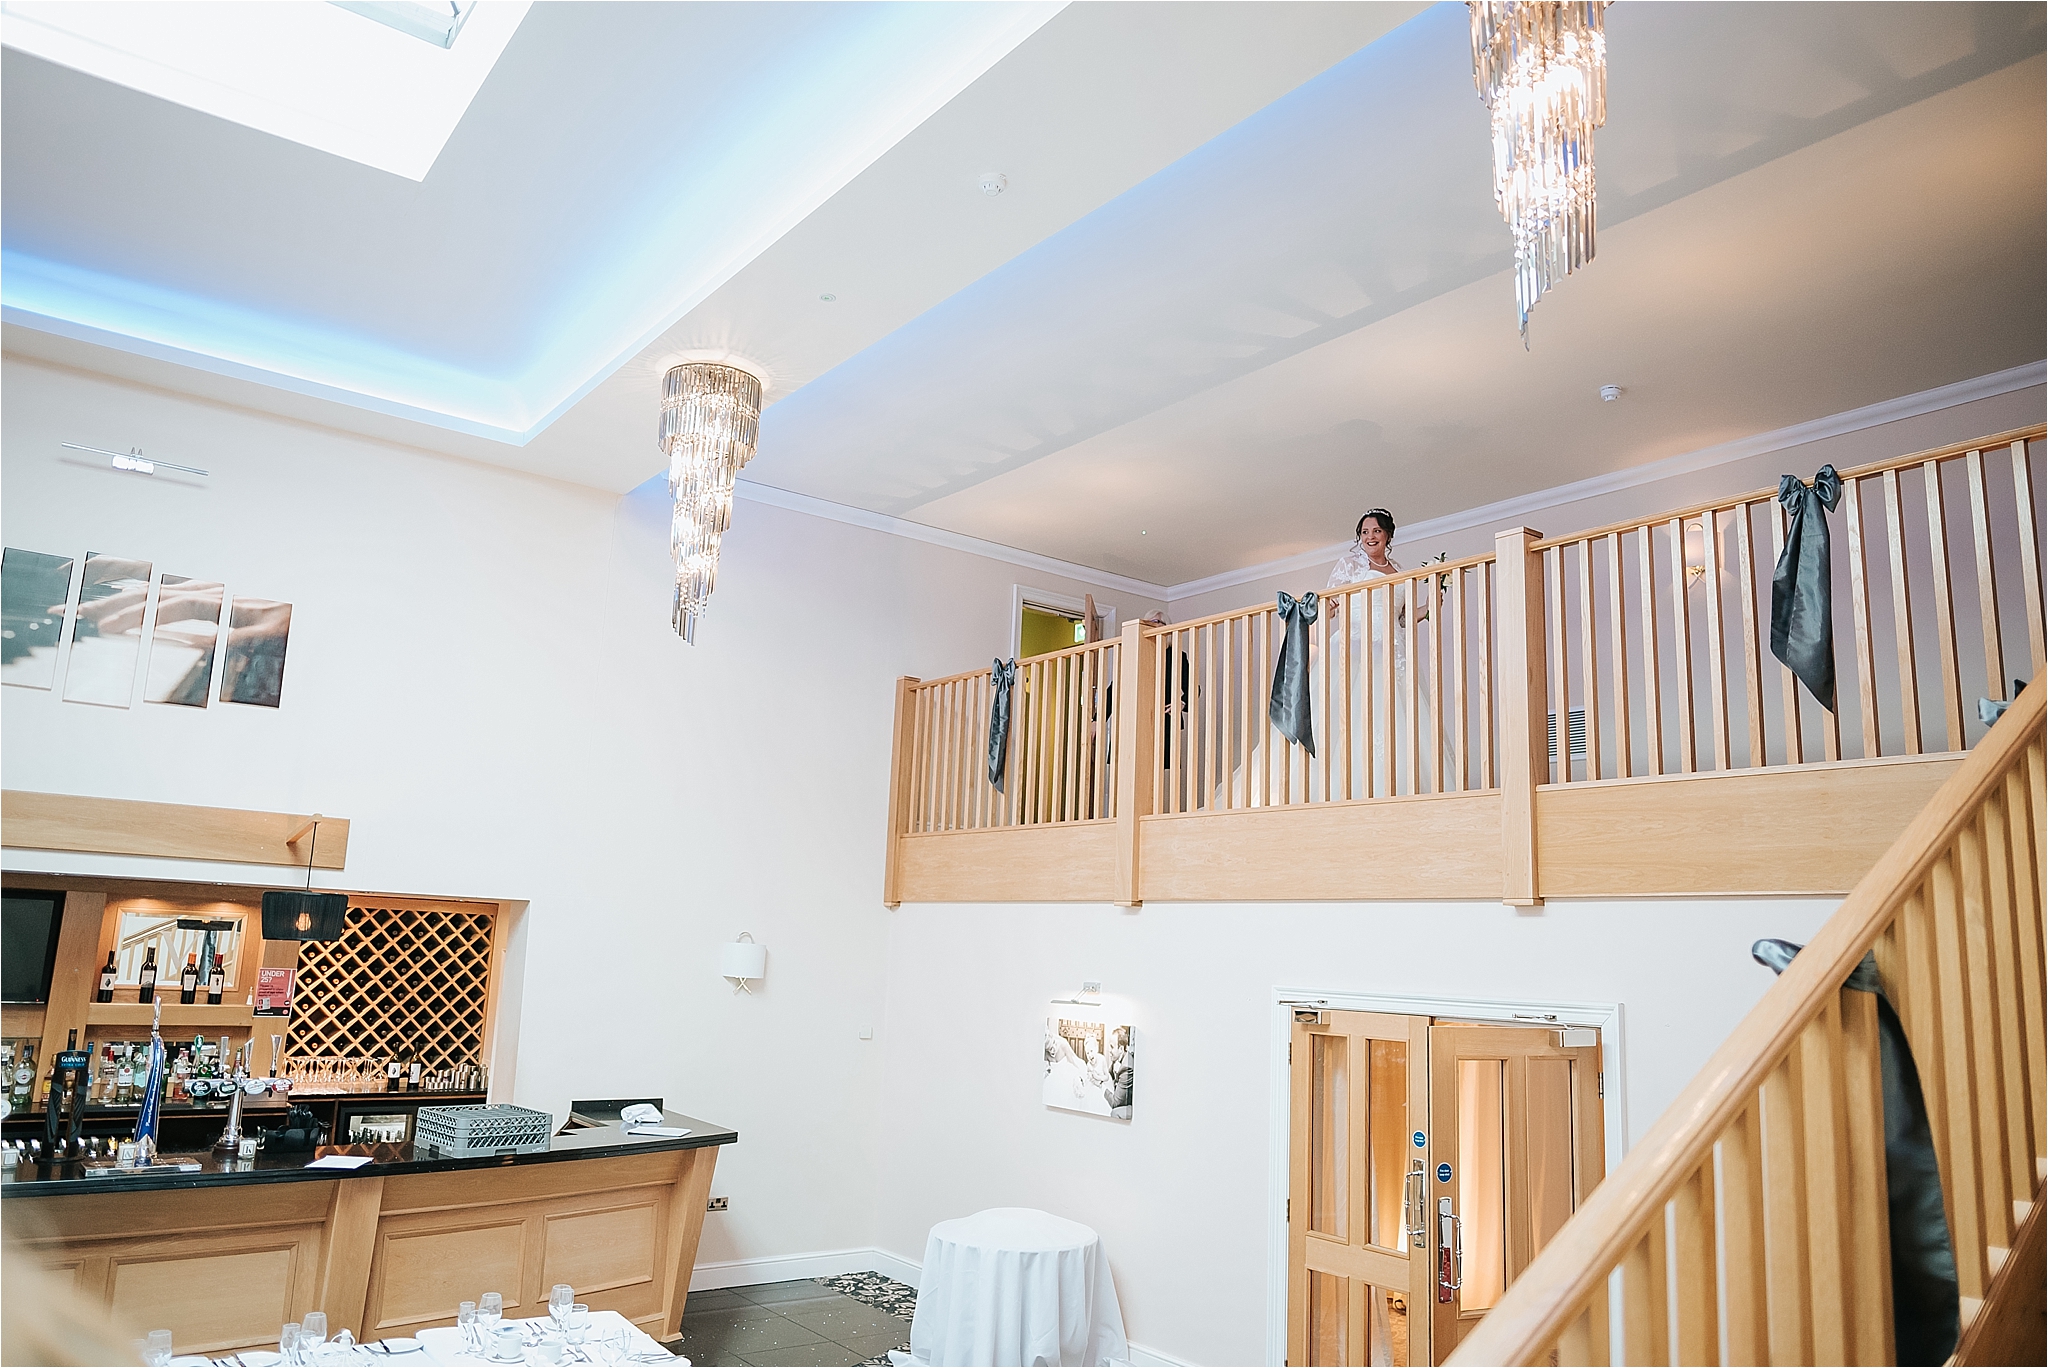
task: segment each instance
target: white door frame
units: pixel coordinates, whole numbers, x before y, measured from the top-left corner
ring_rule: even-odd
[[[1291,1123],[1291,1070],[1287,1059],[1296,1007],[1446,1018],[1490,1024],[1547,1027],[1584,1026],[1600,1028],[1606,1173],[1614,1173],[1626,1148],[1626,1096],[1623,1011],[1619,1003],[1469,999],[1345,992],[1340,990],[1274,987],[1270,1006],[1269,1221],[1267,1364],[1281,1365],[1287,1351],[1288,1235],[1287,1204],[1290,1193]]]
[[[1017,584],[1013,588],[1013,602],[1009,622],[1009,658],[1017,659],[1021,645],[1021,614],[1026,604],[1033,604],[1074,614],[1077,618],[1085,613],[1086,606],[1084,597]],[[1120,628],[1117,608],[1097,596],[1095,608],[1104,621],[1104,640],[1113,638]]]

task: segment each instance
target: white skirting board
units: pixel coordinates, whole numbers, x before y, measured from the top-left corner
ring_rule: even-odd
[[[921,1264],[873,1247],[743,1259],[695,1265],[690,1282],[691,1292],[811,1278],[832,1277],[855,1272],[877,1272],[915,1287],[920,1284]]]
[[[915,1287],[920,1285],[922,1264],[887,1251],[871,1247],[696,1264],[689,1284],[692,1292],[811,1278],[832,1277],[855,1272],[877,1272]],[[1190,1362],[1132,1342],[1128,1362],[1131,1368],[1195,1368]]]

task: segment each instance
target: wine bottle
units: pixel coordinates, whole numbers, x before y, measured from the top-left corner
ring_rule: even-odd
[[[144,1004],[153,1003],[157,977],[156,948],[152,945],[146,949],[144,962],[139,974],[139,989],[138,1002]]]
[[[401,1091],[404,1066],[401,1060],[394,1058],[387,1061],[387,1092],[394,1093]]]
[[[107,962],[101,973],[95,1000],[102,1003],[112,1003],[117,972],[115,952],[110,950]]]
[[[185,1004],[192,1004],[196,1002],[201,975],[197,965],[196,953],[188,953],[188,960],[180,974],[180,1003]]]
[[[222,1004],[225,982],[225,974],[222,955],[216,952],[207,980],[207,1004],[218,1005]]]
[[[422,1062],[415,1058],[409,1065],[409,1091],[416,1092],[420,1090],[422,1074]]]

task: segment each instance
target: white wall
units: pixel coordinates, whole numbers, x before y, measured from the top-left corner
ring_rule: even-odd
[[[1835,900],[1750,900],[1561,903],[1523,912],[1493,904],[1150,904],[1136,911],[1073,905],[904,906],[894,914],[889,942],[880,1245],[915,1260],[933,1222],[996,1206],[1035,1206],[1094,1226],[1109,1252],[1128,1332],[1135,1341],[1185,1361],[1221,1365],[1266,1361],[1272,989],[1623,1004],[1628,1135],[1640,1136],[1773,980],[1747,953],[1763,935],[1805,941],[1833,909]],[[1129,1124],[1045,1108],[1039,1098],[1042,1029],[1050,997],[1070,997],[1083,978],[1102,981],[1105,1005],[1137,1028],[1134,1116]]]
[[[1841,469],[1957,443],[2041,422],[2048,407],[2048,389],[2033,383],[2014,390],[1887,421],[1870,421],[1870,425],[1583,498],[1570,486],[1532,496],[1530,510],[1508,517],[1485,519],[1442,533],[1397,531],[1394,558],[1410,569],[1442,552],[1454,559],[1492,552],[1497,530],[1528,525],[1551,537],[1777,486],[1780,475],[1790,473],[1810,482],[1820,466],[1829,462]],[[1272,600],[1277,592],[1322,588],[1335,557],[1308,568],[1289,570],[1178,597],[1170,602],[1169,615],[1176,622]],[[1344,511],[1332,528],[1333,542],[1347,537],[1363,509]],[[1463,514],[1428,522],[1465,524]],[[1394,508],[1397,521],[1408,517],[1403,509]]]
[[[353,819],[348,869],[321,882],[348,889],[526,900],[515,1101],[563,1113],[569,1098],[645,1091],[740,1132],[716,1180],[733,1210],[708,1222],[701,1257],[716,1260],[873,1244],[882,1044],[859,1041],[860,1027],[882,1024],[886,916],[878,901],[894,677],[952,672],[1005,649],[1014,582],[1045,583],[1045,574],[754,503],[738,509],[712,614],[688,648],[669,631],[662,514],[632,500],[10,357],[4,363],[4,540],[15,548],[153,558],[160,572],[226,579],[230,590],[295,604],[282,708],[89,707],[21,687],[0,690],[5,787],[217,806],[324,812]],[[8,850],[7,867],[265,882],[278,871]],[[768,981],[756,996],[735,998],[716,972],[716,946],[747,929],[769,948]],[[140,478],[59,447],[66,440],[206,467],[211,479]],[[1133,614],[1159,606],[1057,579],[1043,587],[1104,597]]]

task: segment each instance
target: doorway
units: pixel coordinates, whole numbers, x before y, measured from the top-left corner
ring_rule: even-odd
[[[1427,1366],[1444,1360],[1583,1201],[1605,1173],[1607,1150],[1600,1028],[1567,1024],[1507,1024],[1430,1014],[1335,1010],[1317,1004],[1292,1006],[1288,1046],[1286,1364]],[[1595,1314],[1596,1333],[1605,1334],[1605,1317]]]

